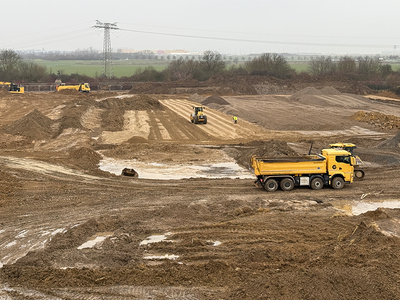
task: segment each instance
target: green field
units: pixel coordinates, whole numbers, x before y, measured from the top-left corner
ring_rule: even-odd
[[[34,60],[35,63],[46,67],[49,73],[56,73],[59,71],[63,74],[69,74],[76,73],[93,77],[99,76],[102,72],[102,61],[98,60],[61,60],[57,61],[43,60]],[[113,69],[115,77],[132,76],[139,69],[143,69],[149,66],[153,67],[158,71],[164,70],[168,65],[170,61],[162,60],[138,60],[117,60],[113,61]],[[308,62],[289,62],[290,67],[294,69],[298,73],[303,72],[307,72],[308,68]],[[392,69],[394,71],[399,71],[400,68],[400,64],[396,63],[391,63]],[[233,63],[228,63],[228,67]]]
[[[70,74],[75,73],[95,77],[99,76],[102,72],[102,61],[96,60],[61,60],[57,61],[43,60],[34,60],[38,65],[45,66],[49,73],[57,73],[59,70],[61,74]],[[139,68],[143,69],[150,65],[156,69],[154,70],[160,71],[164,70],[168,65],[168,61],[136,60],[118,60],[113,62],[113,70],[116,77],[128,76],[132,76]]]

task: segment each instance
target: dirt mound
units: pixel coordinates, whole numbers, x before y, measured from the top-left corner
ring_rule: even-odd
[[[321,89],[322,94],[325,95],[339,95],[342,93],[340,92],[336,89],[335,88],[330,86],[326,86]]]
[[[67,116],[63,116],[63,117],[57,121],[60,121],[58,134],[60,134],[66,129],[70,128],[83,129],[83,127],[80,121],[81,120],[80,116]]]
[[[0,88],[0,97],[3,96],[8,96],[9,94],[9,93],[6,89],[2,88]]]
[[[227,147],[224,151],[230,156],[236,159],[237,163],[243,166],[248,167],[250,166],[250,160],[253,155],[266,157],[277,156],[297,156],[298,154],[292,149],[288,146],[286,142],[282,141],[274,140],[267,141],[254,141],[244,144],[240,144],[241,147],[232,149]]]
[[[229,102],[228,102],[224,99],[221,97],[216,95],[212,95],[201,102],[203,105],[207,105],[211,103],[213,103],[221,105],[229,105]]]
[[[317,105],[326,106],[331,105],[326,101],[317,96],[332,95],[340,95],[341,93],[333,87],[329,86],[326,86],[321,89],[318,89],[314,87],[307,87],[297,92],[291,96],[290,95],[289,100],[294,101],[298,101],[305,104],[312,105]]]
[[[322,91],[314,87],[307,87],[297,92],[288,98],[291,100],[296,100],[296,101],[300,100],[303,96],[307,95],[321,95],[323,94]]]
[[[115,109],[123,111],[128,110],[165,110],[164,106],[157,100],[147,95],[137,95],[132,97],[126,98],[109,98],[100,102],[99,104],[99,108],[106,109]]]
[[[395,129],[400,130],[400,118],[392,115],[386,115],[382,113],[378,112],[371,112],[357,111],[351,118],[354,120],[367,123],[378,127],[382,129]]]
[[[400,130],[394,137],[382,142],[381,143],[377,145],[377,148],[383,149],[392,148],[399,148],[400,146]]]
[[[79,167],[79,169],[88,169],[86,170],[96,169],[102,157],[100,154],[89,148],[85,147],[80,147],[82,148],[75,149],[69,152],[69,154],[68,154],[70,162],[74,165]]]
[[[135,136],[131,138],[124,143],[125,144],[144,143],[148,143],[148,140],[143,137],[137,136]]]
[[[49,118],[45,116],[39,111],[36,109],[25,116],[21,119],[14,122],[10,125],[2,127],[3,132],[8,134],[24,136],[30,139],[35,140],[43,140],[52,138],[54,133],[51,127],[55,122]]]
[[[84,94],[78,91],[79,90],[71,89],[64,89],[57,92],[58,93],[64,95],[76,95],[78,96]]]
[[[196,93],[192,95],[187,99],[190,101],[198,102],[201,103],[206,97],[201,96]]]

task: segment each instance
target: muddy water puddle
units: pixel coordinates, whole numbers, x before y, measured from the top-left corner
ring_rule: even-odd
[[[120,176],[122,171],[125,168],[134,169],[139,174],[139,178],[146,179],[175,180],[193,178],[227,178],[252,179],[254,178],[254,174],[248,170],[244,169],[234,162],[213,163],[200,165],[188,164],[183,164],[175,165],[171,164],[149,163],[133,160],[119,160],[111,158],[104,158],[99,164],[100,169]]]
[[[362,200],[360,201],[335,201],[332,203],[335,208],[342,210],[349,214],[354,215],[359,215],[365,213],[369,211],[374,211],[379,208],[386,208],[393,209],[400,208],[400,200],[373,200],[375,201],[369,200]]]

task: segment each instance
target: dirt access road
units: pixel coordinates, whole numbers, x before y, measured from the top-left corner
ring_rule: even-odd
[[[399,299],[399,210],[384,209],[357,215],[350,214],[355,206],[374,201],[386,202],[400,199],[398,177],[400,156],[397,131],[385,129],[377,120],[371,123],[354,120],[353,115],[360,111],[373,112],[400,117],[400,106],[326,89],[322,92],[306,90],[289,97],[264,95],[222,97],[228,104],[217,98],[207,104],[208,125],[193,125],[189,120],[191,106],[203,100],[189,95],[126,95],[95,93],[88,96],[78,94],[28,93],[24,95],[1,95],[0,174],[0,299],[333,299]],[[228,161],[236,162],[246,170],[251,154],[282,155],[307,153],[312,139],[315,151],[344,139],[358,144],[358,153],[366,162],[366,178],[337,191],[327,187],[316,192],[302,187],[290,192],[267,193],[253,185],[253,179],[214,178],[220,169],[208,170],[210,177],[174,180],[135,179],[116,175],[99,170],[98,165],[105,157],[117,160],[146,162],[150,165],[201,167]],[[233,113],[239,117],[239,124],[234,125],[231,120]]]

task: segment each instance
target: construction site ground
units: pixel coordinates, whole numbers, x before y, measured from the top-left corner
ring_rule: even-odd
[[[0,299],[339,299],[400,299],[400,180],[400,101],[390,98],[382,98],[345,93],[327,84],[317,88],[310,86],[285,93],[229,96],[197,93],[181,94],[154,94],[95,92],[86,95],[75,92],[32,92],[16,96],[0,90]],[[249,165],[251,155],[275,156],[300,155],[319,152],[334,142],[351,142],[357,145],[356,152],[364,162],[365,177],[337,190],[326,186],[321,191],[299,186],[289,192],[278,190],[271,194],[253,184],[255,177]],[[195,105],[204,105],[208,124],[192,124],[189,119]],[[122,168],[136,169],[140,177],[121,176]],[[233,124],[232,115],[238,116],[238,124]]]

